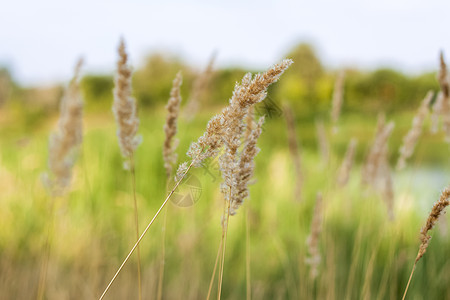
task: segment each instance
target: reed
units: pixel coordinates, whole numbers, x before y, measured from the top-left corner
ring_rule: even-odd
[[[55,219],[54,213],[56,197],[61,196],[65,193],[70,185],[72,174],[72,169],[76,160],[76,156],[82,141],[83,102],[80,94],[79,81],[80,71],[84,60],[80,58],[75,66],[74,75],[67,88],[61,101],[60,108],[60,117],[56,128],[49,138],[49,153],[48,164],[49,172],[43,174],[43,184],[48,188],[51,198],[48,213],[49,220],[44,247],[44,255],[40,271],[37,295],[37,299],[43,299],[45,293],[45,289],[51,244],[51,236]]]
[[[49,172],[43,175],[43,182],[53,196],[61,196],[70,184],[72,176],[72,170],[77,157],[77,153],[82,142],[83,130],[83,101],[80,93],[79,80],[80,71],[83,64],[83,59],[79,59],[74,70],[74,75],[67,88],[61,101],[60,108],[60,117],[56,128],[49,138],[49,151],[48,166]]]
[[[380,166],[382,156],[388,140],[395,126],[394,122],[391,122],[384,126],[384,115],[380,115],[378,119],[376,134],[373,142],[369,152],[367,156],[366,161],[362,169],[362,180],[363,184],[369,184],[374,185],[376,178],[377,172]]]
[[[442,123],[446,142],[450,143],[450,87],[449,78],[443,52],[440,52],[440,69],[438,75],[438,80],[441,90],[442,95],[441,110],[440,112],[442,116]]]
[[[320,236],[322,229],[322,193],[318,192],[316,196],[316,202],[311,223],[310,235],[308,237],[306,243],[307,243],[309,256],[306,258],[306,262],[310,267],[310,279],[315,280],[319,274],[319,266],[321,262],[321,258],[319,246],[319,242]]]
[[[199,167],[206,158],[211,158],[217,156],[221,148],[225,142],[224,135],[227,134],[230,140],[230,131],[240,133],[244,130],[243,121],[247,115],[250,107],[264,100],[269,86],[278,80],[285,70],[293,63],[292,60],[287,59],[273,66],[267,71],[254,77],[249,73],[244,76],[241,84],[236,84],[230,104],[208,122],[205,132],[196,142],[192,143],[187,153],[191,159],[190,163],[186,162],[179,165],[175,179],[176,183],[160,207],[137,240],[105,289],[99,299],[103,299],[111,286],[147,232],[166,205],[169,200],[183,179],[192,167]],[[233,140],[228,151],[230,153],[235,144]],[[230,212],[230,206],[226,211]]]
[[[434,94],[431,90],[426,95],[421,104],[412,122],[412,127],[408,132],[403,139],[403,145],[399,148],[400,155],[397,161],[396,170],[403,170],[406,166],[406,160],[411,157],[414,151],[415,147],[422,132],[423,124],[425,120],[429,113],[429,104],[430,104]]]
[[[354,159],[356,151],[357,144],[357,140],[356,138],[352,138],[349,143],[345,154],[344,159],[338,171],[338,175],[337,180],[338,185],[342,187],[346,185],[348,182],[350,177],[350,173],[354,162]]]
[[[402,300],[404,300],[406,296],[413,275],[418,261],[422,258],[426,251],[430,243],[431,237],[428,233],[433,228],[446,207],[450,204],[450,187],[446,187],[442,192],[439,199],[433,206],[424,226],[421,228],[420,235],[421,244],[420,244],[418,253],[415,259],[413,267],[406,287],[403,296]]]
[[[184,114],[187,120],[190,121],[194,118],[198,111],[200,107],[202,99],[207,91],[208,85],[212,78],[214,69],[214,65],[217,56],[217,52],[213,52],[206,67],[196,78],[193,84],[191,94],[187,102],[184,112]]]
[[[136,186],[135,165],[134,154],[136,149],[142,140],[141,136],[137,136],[139,121],[137,114],[137,108],[135,99],[131,97],[132,92],[131,79],[132,72],[128,64],[128,56],[125,50],[125,41],[121,39],[118,50],[119,58],[117,64],[117,72],[115,80],[113,110],[118,128],[117,132],[118,140],[122,155],[125,160],[123,165],[125,169],[130,170],[132,179],[132,185],[134,205],[134,216],[136,236],[137,241],[139,238],[139,228],[138,211],[136,195]],[[137,257],[138,289],[139,299],[142,299],[141,274],[141,267],[140,250],[138,246],[137,253]]]
[[[178,145],[178,141],[175,137],[177,130],[177,121],[178,119],[181,100],[180,88],[182,83],[182,75],[180,70],[173,81],[173,85],[170,93],[170,97],[166,106],[167,113],[166,122],[164,126],[165,138],[163,146],[163,154],[164,166],[166,170],[166,191],[168,186],[172,172],[173,166],[177,160],[177,156],[175,152],[176,148]],[[165,263],[165,243],[167,219],[167,210],[165,208],[162,228],[161,255],[160,269],[157,292],[157,299],[162,299],[164,275]]]

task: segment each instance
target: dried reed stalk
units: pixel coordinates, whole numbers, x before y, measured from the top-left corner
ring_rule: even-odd
[[[173,85],[172,89],[170,93],[170,97],[166,106],[168,113],[166,118],[166,122],[164,126],[165,135],[166,137],[164,142],[163,151],[164,166],[166,170],[166,174],[169,179],[172,172],[172,166],[176,163],[177,157],[175,150],[178,144],[178,140],[174,139],[177,132],[177,121],[179,113],[179,109],[181,100],[180,88],[182,83],[182,75],[179,71],[173,81]]]
[[[323,165],[327,165],[329,161],[330,155],[330,147],[328,141],[326,130],[324,124],[322,120],[316,120],[315,124],[316,126],[316,131],[319,148],[322,160]]]
[[[339,186],[343,187],[347,184],[349,179],[351,170],[353,165],[357,144],[357,140],[356,138],[352,138],[349,143],[346,151],[344,159],[339,169],[338,174],[337,182]]]
[[[185,116],[187,120],[192,120],[198,112],[200,105],[201,100],[207,89],[207,87],[212,77],[213,71],[213,67],[217,56],[217,52],[214,52],[211,56],[209,61],[206,67],[202,73],[198,75],[195,81],[194,81],[192,90],[185,109]]]
[[[241,85],[237,84],[234,91],[229,105],[223,110],[221,114],[217,115],[210,120],[207,125],[206,132],[199,138],[197,142],[191,144],[187,154],[192,158],[190,164],[182,163],[177,170],[176,183],[158,210],[128,254],[101,295],[99,299],[103,299],[111,286],[149,229],[161,212],[185,176],[193,166],[200,166],[203,160],[210,157],[215,157],[224,143],[223,134],[227,131],[231,124],[241,123],[247,114],[250,107],[255,104],[260,102],[265,98],[268,86],[277,81],[284,71],[293,63],[292,60],[286,59],[270,68],[269,70],[252,78],[251,74],[246,74],[243,79]]]
[[[332,102],[332,104],[331,119],[333,124],[334,130],[332,131],[336,132],[337,130],[337,124],[340,114],[343,102],[345,73],[343,70],[338,74],[334,87]]]
[[[384,126],[384,118],[381,114],[378,120],[376,136],[370,150],[365,163],[362,170],[362,182],[365,184],[372,184],[375,182],[377,171],[380,165],[381,158],[383,151],[392,132],[394,127],[394,122],[391,122]]]
[[[131,96],[132,92],[131,79],[132,72],[128,64],[128,56],[125,50],[125,44],[123,39],[121,39],[118,50],[119,58],[117,65],[117,72],[115,80],[114,97],[113,110],[118,127],[117,134],[120,148],[125,161],[123,165],[125,169],[130,170],[132,179],[132,185],[134,205],[134,216],[136,235],[136,240],[139,240],[139,227],[138,212],[136,194],[136,180],[134,154],[135,150],[142,140],[141,136],[136,136],[139,125],[139,120],[137,116],[137,111],[136,102]],[[140,250],[138,246],[137,253],[138,292],[139,299],[142,299]]]
[[[294,196],[297,201],[302,201],[302,195],[303,177],[301,167],[301,160],[298,141],[296,132],[294,116],[291,108],[286,102],[283,108],[287,126],[288,137],[288,141],[289,149],[294,166],[296,176],[295,189]]]
[[[316,204],[315,204],[313,216],[311,224],[311,231],[306,241],[308,248],[309,257],[305,259],[306,264],[310,265],[310,275],[311,279],[315,280],[319,274],[319,266],[321,262],[321,257],[319,247],[319,241],[322,228],[322,195],[319,191],[316,196]]]
[[[53,196],[59,196],[63,194],[65,190],[70,184],[72,176],[72,169],[75,162],[76,154],[82,142],[82,134],[83,102],[81,97],[79,85],[79,76],[80,70],[83,64],[83,60],[81,58],[76,65],[73,78],[69,84],[61,101],[60,108],[60,118],[58,122],[56,130],[52,133],[49,139],[49,156],[48,163],[49,173],[44,174],[43,179],[45,185],[49,188],[50,192]]]
[[[399,150],[400,154],[397,162],[396,169],[401,171],[406,165],[406,160],[411,157],[413,153],[418,140],[422,132],[423,122],[424,124],[425,119],[429,113],[429,105],[433,97],[433,92],[429,91],[426,96],[423,100],[420,106],[416,115],[413,120],[411,129],[409,131],[403,139],[403,144]]]
[[[441,114],[442,114],[444,102],[444,98],[445,98],[442,92],[440,91],[437,95],[436,99],[433,105],[432,106],[432,112],[430,117],[431,125],[431,130],[430,128],[431,133],[437,133],[439,130],[439,119]]]
[[[51,197],[62,196],[70,184],[72,176],[72,169],[75,162],[76,154],[82,141],[82,130],[83,102],[80,94],[79,83],[79,77],[81,68],[83,64],[83,60],[79,58],[74,71],[74,75],[67,88],[60,104],[60,118],[58,122],[56,130],[52,133],[49,139],[49,157],[48,161],[49,173],[45,173],[42,178],[44,184],[49,190]],[[55,200],[52,199],[48,213],[49,220],[44,248],[44,255],[40,271],[38,288],[37,293],[37,299],[43,299],[45,293],[45,289],[51,244],[51,234],[53,229]]]
[[[173,85],[170,93],[170,97],[165,108],[168,112],[165,125],[164,124],[165,139],[163,147],[163,154],[164,166],[166,170],[166,180],[167,178],[166,191],[172,172],[173,164],[176,164],[177,157],[175,150],[178,144],[178,140],[174,138],[177,132],[177,123],[181,98],[180,89],[182,82],[182,74],[180,70],[173,81]],[[167,208],[164,213],[162,229],[161,252],[160,271],[157,292],[157,298],[158,300],[162,299],[165,262],[165,242],[167,218]]]
[[[404,294],[402,299],[404,300],[406,296],[415,268],[417,263],[423,256],[428,248],[431,237],[428,233],[433,228],[446,207],[450,204],[450,187],[446,187],[443,191],[440,196],[439,200],[434,204],[432,209],[430,213],[424,226],[421,228],[420,235],[421,244],[412,269]]]
[[[440,52],[440,70],[438,75],[438,79],[443,97],[441,105],[442,105],[441,110],[443,129],[446,136],[446,141],[450,143],[450,85],[447,70],[446,64],[444,58],[443,52]]]
[[[136,135],[139,127],[139,119],[137,115],[137,108],[135,99],[131,97],[132,92],[131,79],[132,72],[130,68],[127,64],[128,60],[128,56],[125,50],[125,44],[122,38],[118,49],[119,57],[117,64],[117,74],[115,80],[114,97],[113,110],[118,127],[117,134],[122,156],[127,160],[124,164],[124,169],[130,169],[130,161],[137,147],[142,141],[142,137]]]

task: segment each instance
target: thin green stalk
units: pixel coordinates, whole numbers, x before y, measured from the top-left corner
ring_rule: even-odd
[[[42,300],[44,296],[47,276],[48,265],[50,253],[51,243],[51,238],[55,216],[54,209],[55,211],[55,205],[56,199],[52,196],[50,201],[51,201],[49,214],[50,220],[48,224],[47,230],[46,241],[44,245],[44,255],[40,271],[38,288],[37,295],[37,300]]]
[[[147,232],[169,200],[179,185],[191,168],[193,164],[194,160],[190,163],[190,164],[185,172],[182,176],[177,182],[156,213],[143,232],[126,257],[117,271],[100,297],[99,300],[103,299],[106,294],[113,283],[135,250]]]
[[[137,207],[136,190],[136,183],[135,166],[135,162],[134,157],[132,154],[130,157],[130,162],[131,166],[130,170],[132,179],[132,185],[134,204],[134,217],[135,221],[136,239],[137,241],[139,238],[139,230],[138,211]],[[138,244],[137,251],[137,259],[138,261],[137,265],[138,281],[138,292],[139,300],[142,300],[141,276],[141,263],[140,248]]]
[[[250,258],[251,253],[250,250],[250,235],[249,214],[249,208],[247,204],[246,209],[246,215],[245,213],[246,219],[246,299],[249,300],[251,299],[251,285]]]
[[[402,300],[405,300],[408,289],[413,275],[415,270],[417,261],[416,261],[413,266],[408,282],[403,295]]]
[[[157,299],[160,300],[162,299],[163,284],[165,265],[165,239],[166,235],[167,215],[167,209],[168,211],[167,207],[164,211],[163,223],[162,228],[162,242],[161,240],[162,246],[161,253],[160,270],[158,284],[157,295]],[[168,184],[166,184],[166,192],[168,188]]]
[[[220,256],[221,251],[222,249],[223,241],[221,238],[215,262],[212,276],[210,282],[207,296],[206,300],[209,300],[210,298],[211,293],[217,267]]]
[[[230,204],[230,200],[227,200],[226,210],[224,213],[224,219],[223,219],[225,223],[222,227],[222,241],[223,246],[222,248],[221,269],[219,275],[218,298],[218,300],[222,299],[221,298],[221,294],[223,278],[223,274],[225,258],[226,246],[227,234],[229,218]],[[231,186],[230,189],[230,195],[229,199],[231,199]]]

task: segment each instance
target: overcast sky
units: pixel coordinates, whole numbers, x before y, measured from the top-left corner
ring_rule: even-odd
[[[68,79],[79,55],[85,56],[87,71],[111,72],[114,68],[117,44],[120,36],[124,36],[134,65],[138,65],[149,52],[160,50],[174,52],[193,65],[204,66],[214,49],[218,51],[217,63],[222,66],[229,65],[240,65],[247,68],[264,68],[281,59],[292,46],[301,41],[307,41],[314,44],[321,58],[327,66],[335,68],[346,65],[355,65],[364,68],[373,68],[379,66],[391,66],[407,72],[417,72],[436,69],[438,53],[441,49],[450,56],[450,0],[342,0],[338,1],[326,0],[283,0],[277,1],[251,0],[193,0],[189,1],[165,0],[155,1],[147,0],[109,1],[82,0],[74,1],[52,0],[27,1],[23,0],[3,1],[0,12],[0,65],[6,65],[13,71],[14,77],[22,83],[39,84]]]

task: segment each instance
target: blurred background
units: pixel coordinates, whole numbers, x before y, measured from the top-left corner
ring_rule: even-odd
[[[133,71],[133,94],[137,102],[143,140],[136,152],[136,173],[140,228],[144,228],[164,199],[166,182],[162,156],[166,105],[175,75],[181,69],[183,76],[181,114],[179,122],[178,163],[185,161],[188,145],[202,134],[209,119],[227,105],[236,83],[248,72],[261,72],[286,57],[295,62],[269,91],[267,99],[256,108],[256,116],[266,116],[250,199],[230,222],[222,292],[223,299],[242,299],[248,295],[247,266],[251,269],[250,292],[255,299],[400,299],[419,247],[418,233],[441,190],[450,184],[449,145],[442,130],[433,133],[427,116],[419,142],[405,170],[394,171],[400,146],[427,91],[434,91],[430,107],[437,101],[440,51],[450,58],[449,20],[450,2],[407,0],[355,1],[194,1],[88,1],[66,2],[47,0],[37,2],[18,0],[3,5],[0,14],[0,280],[0,299],[33,299],[36,295],[47,235],[51,241],[45,299],[83,299],[98,298],[134,242],[131,175],[124,170],[116,136],[116,126],[111,109],[119,39],[124,38]],[[195,170],[196,204],[167,206],[166,255],[163,299],[197,299],[206,297],[220,240],[223,197],[220,193],[220,175],[212,160],[208,167]],[[85,58],[80,84],[84,105],[84,136],[69,191],[57,201],[52,229],[48,235],[49,196],[40,179],[47,169],[48,137],[58,122],[60,102],[79,57]],[[419,263],[408,293],[411,299],[450,299],[448,260],[450,226],[443,215],[426,254]],[[396,124],[388,144],[394,195],[392,212],[379,190],[361,184],[361,173],[376,132],[377,116],[381,113]],[[158,219],[141,245],[144,299],[156,298],[161,256],[162,220]],[[319,276],[311,279],[307,245],[318,191],[322,194]],[[136,298],[136,260],[129,262],[113,286],[107,299]],[[301,198],[295,192],[298,180],[289,146],[286,104],[293,115],[302,173]],[[335,183],[350,138],[359,140],[349,182],[342,188]],[[344,74],[342,86],[343,102],[337,123],[331,120],[332,101],[340,74]],[[325,160],[319,137],[325,137],[329,153]],[[317,134],[317,124],[323,124],[325,135]],[[248,221],[250,238],[245,230]]]

